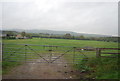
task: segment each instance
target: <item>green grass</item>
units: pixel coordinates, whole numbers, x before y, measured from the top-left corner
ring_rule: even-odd
[[[13,47],[12,49],[8,49],[4,48],[4,57],[9,57],[10,55],[10,54],[14,54],[13,52],[11,53],[9,51],[17,51],[17,53],[14,53],[19,55],[14,55],[16,57],[13,57],[18,59],[18,58],[25,60],[25,57],[23,57],[24,55],[21,54],[23,54],[25,53],[25,46],[21,45],[7,45],[10,44],[30,44],[43,45],[47,45],[64,46],[72,46],[70,47],[59,47],[57,48],[53,47],[52,49],[56,51],[53,52],[58,53],[65,53],[66,51],[71,49],[71,51],[67,53],[64,56],[66,60],[71,62],[74,60],[71,58],[75,57],[76,59],[73,61],[77,63],[78,62],[83,63],[81,62],[82,60],[80,59],[86,58],[85,56],[89,57],[90,58],[95,58],[92,60],[93,59],[89,60],[86,64],[88,64],[85,66],[81,66],[80,64],[77,68],[76,66],[77,69],[81,69],[81,67],[87,70],[91,70],[91,68],[93,69],[97,68],[96,71],[96,75],[95,73],[90,76],[92,76],[99,75],[97,76],[95,76],[99,79],[104,78],[104,79],[109,78],[107,79],[111,78],[111,76],[115,76],[112,78],[116,78],[117,74],[117,72],[112,69],[109,70],[105,75],[104,71],[103,74],[100,74],[103,70],[100,69],[101,65],[99,63],[99,59],[95,59],[96,54],[95,51],[82,51],[78,52],[78,51],[75,52],[75,56],[73,55],[73,53],[74,55],[73,50],[75,50],[70,48],[73,47],[85,47],[102,48],[118,48],[118,43],[112,42],[95,41],[89,40],[76,40],[60,39],[55,39],[39,38],[35,38],[31,39],[25,39],[3,40],[3,43],[5,43],[4,47]],[[4,61],[3,64],[2,63],[4,69],[3,70],[3,74],[5,74],[9,72],[12,68],[21,64],[20,62],[10,62]],[[49,51],[47,50],[51,49],[51,48],[47,47],[35,46],[31,46],[29,47],[35,50],[35,48],[38,54],[39,52],[39,55],[43,56],[49,52]],[[29,54],[30,56],[31,54],[32,58],[31,57],[27,57],[27,59],[32,59],[34,56],[34,58],[38,58],[38,55],[35,55],[33,51],[31,51],[27,46],[27,52],[31,52],[33,53]],[[92,63],[93,62],[94,62],[93,65],[95,65],[95,68],[93,68],[89,66],[88,67],[87,65]],[[108,66],[109,67],[105,66],[104,65],[102,66],[107,68],[110,67],[114,67],[112,66]],[[17,48],[15,47],[20,48],[22,47],[22,49],[16,50],[18,49],[14,49]],[[110,50],[108,51],[104,51],[107,52],[113,52]],[[107,63],[107,61],[103,61],[106,63]],[[46,50],[48,51],[42,51],[44,50]],[[8,52],[9,54],[7,54],[7,50]],[[107,74],[110,74],[110,77],[109,75]],[[99,76],[101,75],[102,75],[104,76]],[[112,51],[115,52],[117,51]],[[21,55],[22,55],[23,56],[19,56]],[[28,55],[28,53],[26,54]],[[11,59],[10,57],[9,59]],[[97,64],[98,62],[98,66]],[[108,64],[110,64],[109,62]],[[113,62],[112,64],[114,64]],[[70,54],[72,55],[69,55]],[[111,71],[113,72],[110,72]]]
[[[32,39],[24,39],[10,40],[3,40],[3,43],[7,43],[18,44],[30,44],[45,45],[51,45],[64,46],[68,46],[83,47],[90,47],[88,46],[93,47],[99,47],[100,48],[101,47],[105,48],[104,47],[108,48],[112,48],[110,47],[114,48],[118,47],[118,44],[114,42],[107,42],[99,41],[85,40],[76,40],[62,39],[54,39],[40,38],[34,38]]]
[[[86,61],[84,61],[84,60],[79,63],[81,64],[77,64],[79,65],[74,67],[79,68],[77,69],[81,71],[84,70],[86,75],[84,75],[84,78],[88,78],[103,79],[116,79],[120,78],[119,76],[118,78],[118,70],[119,72],[118,67],[118,59],[116,58],[111,58],[113,59],[109,58],[98,58],[100,59],[96,58],[90,58]]]
[[[3,75],[8,73],[11,69],[17,66],[21,65],[21,63],[17,62],[9,62],[5,61],[3,62],[2,63],[2,73]]]

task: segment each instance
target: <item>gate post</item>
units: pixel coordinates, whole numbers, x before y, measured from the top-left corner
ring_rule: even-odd
[[[75,61],[75,51],[76,47],[73,47],[74,51],[73,49],[73,65]]]
[[[96,56],[97,58],[101,57],[101,49],[97,48],[96,49]]]
[[[27,49],[26,46],[28,45],[25,45],[25,62],[27,62]]]
[[[2,57],[2,58],[1,60],[0,58],[1,62],[5,60],[3,57],[5,56],[3,56],[4,54],[4,44],[2,44],[2,49],[1,47],[2,51],[1,49]]]
[[[49,59],[49,63],[53,63],[51,62],[52,60],[52,47],[48,47],[50,48],[49,51],[50,52]]]

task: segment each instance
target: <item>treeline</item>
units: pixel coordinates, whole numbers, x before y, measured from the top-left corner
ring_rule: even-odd
[[[74,36],[69,33],[63,34],[64,35],[59,34],[55,34],[43,33],[26,33],[25,31],[21,32],[11,31],[2,31],[2,36],[3,34],[2,38],[5,39],[3,38],[7,39],[5,38],[10,39],[16,39],[16,36],[19,34],[21,34],[24,38],[25,36],[31,38],[33,37],[38,38],[49,38],[62,39],[69,39],[82,40],[91,40],[100,41],[113,42],[120,42],[119,39],[119,37],[112,37],[114,36],[110,37],[86,37],[82,35],[78,36]]]
[[[82,40],[91,40],[100,41],[113,42],[120,42],[119,39],[119,37],[86,37],[82,35],[78,36],[72,36],[72,35],[68,33],[64,35],[56,35],[45,33],[47,34],[41,33],[39,34],[33,34],[32,37],[41,38],[49,38],[62,39],[69,39]]]

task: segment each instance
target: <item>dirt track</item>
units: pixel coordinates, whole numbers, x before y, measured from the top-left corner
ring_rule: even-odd
[[[24,64],[14,68],[7,74],[5,75],[3,75],[3,79],[73,79],[77,77],[75,76],[73,71],[71,67],[67,64],[53,63],[40,63],[34,62],[32,63],[24,63]],[[37,62],[39,60],[38,58]],[[63,59],[62,60],[63,62]]]

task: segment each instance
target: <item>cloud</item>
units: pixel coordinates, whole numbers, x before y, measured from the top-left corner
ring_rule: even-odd
[[[3,19],[3,28],[8,29],[13,28],[32,29],[45,29],[58,30],[73,31],[77,32],[94,33],[101,34],[116,35],[118,34],[117,17],[118,19],[117,14],[118,16],[117,7],[118,7],[117,2],[82,2],[70,0],[71,1],[65,0],[34,0],[36,1],[28,2],[10,2],[2,3]]]

